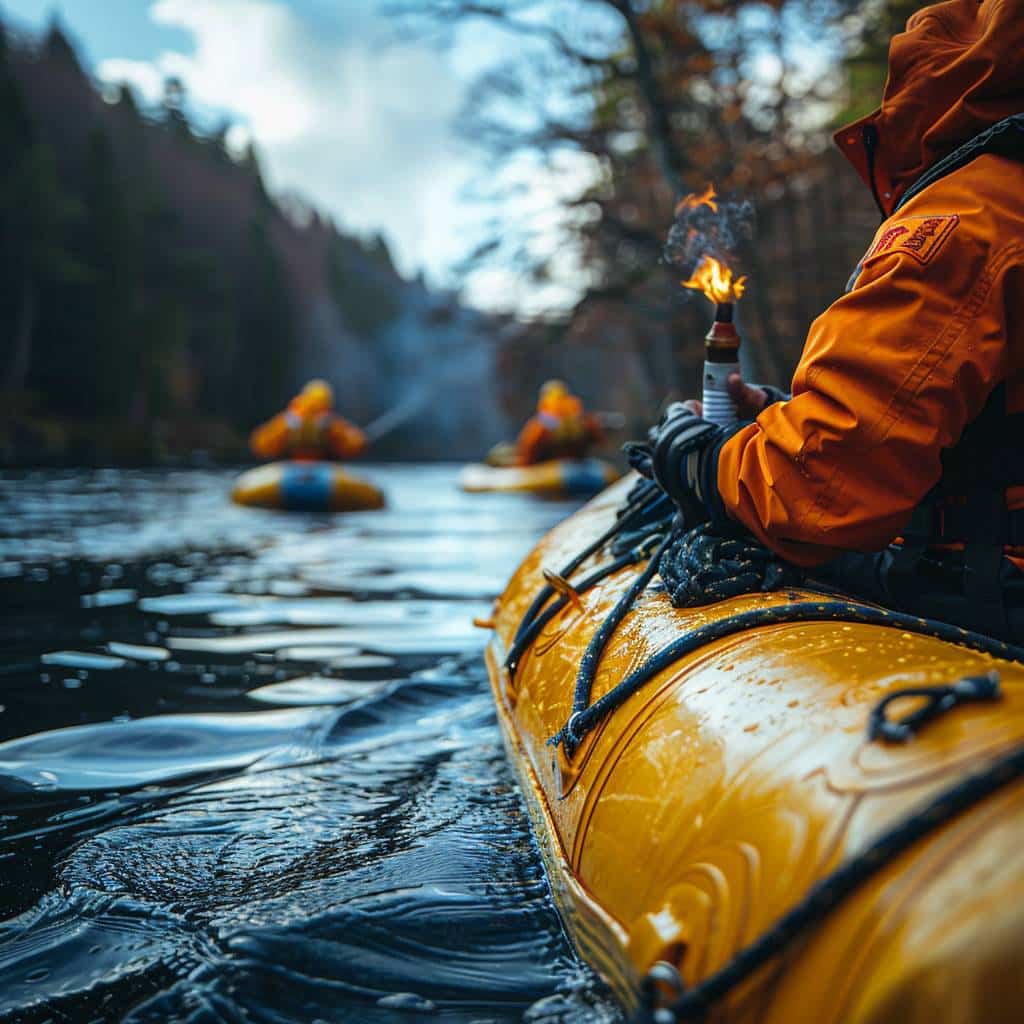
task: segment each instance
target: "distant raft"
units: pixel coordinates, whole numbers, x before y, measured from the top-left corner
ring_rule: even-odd
[[[278,462],[261,466],[244,473],[238,478],[232,493],[232,500],[241,505],[291,511],[318,512],[360,511],[381,508],[385,504],[383,494],[377,487],[348,473],[338,464],[327,462]]]
[[[473,464],[465,466],[459,478],[460,488],[467,492],[524,492],[554,497],[561,496],[590,496],[599,492],[617,479],[619,474],[609,463],[599,459],[590,458],[581,460],[551,460],[528,466],[497,466],[482,464]]]

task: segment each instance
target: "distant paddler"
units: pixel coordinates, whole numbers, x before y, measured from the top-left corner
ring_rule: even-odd
[[[564,459],[583,460],[592,449],[604,440],[604,431],[601,418],[597,415],[586,413],[581,399],[570,392],[565,382],[553,378],[541,386],[535,415],[524,425],[516,444],[512,464],[520,466],[528,466],[552,460]]]
[[[465,466],[458,483],[467,492],[505,491],[512,492],[527,492],[552,496],[588,496],[596,493],[619,476],[615,468],[603,460],[587,457],[590,450],[603,440],[605,429],[621,429],[623,423],[612,414],[587,414],[579,397],[570,393],[565,383],[559,380],[549,380],[541,388],[536,413],[525,425],[516,443],[501,443],[490,451],[486,464]]]
[[[351,460],[363,454],[369,445],[365,432],[333,411],[334,397],[330,384],[320,378],[308,382],[299,394],[292,399],[287,409],[253,431],[250,438],[250,446],[255,455],[265,459],[289,459],[294,461]]]
[[[536,413],[524,426],[517,441],[516,464],[524,466],[555,459],[582,459],[603,440],[604,433],[597,417],[585,413],[582,400],[571,392],[563,381],[555,379],[544,383],[540,389]]]
[[[260,458],[273,461],[242,474],[235,483],[231,497],[237,504],[290,511],[320,513],[369,510],[382,507],[385,498],[376,486],[349,474],[338,462],[360,456],[369,443],[364,431],[333,412],[333,391],[325,380],[313,379],[290,402],[287,410],[254,430],[250,439],[251,450]]]

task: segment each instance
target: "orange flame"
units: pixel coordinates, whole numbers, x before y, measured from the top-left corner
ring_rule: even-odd
[[[692,193],[680,200],[675,209],[675,215],[679,216],[683,211],[694,209],[700,206],[707,206],[716,214],[718,210],[718,205],[715,201],[717,194],[713,184],[708,184],[704,192],[699,195]]]
[[[683,287],[699,290],[712,302],[718,304],[733,302],[741,298],[745,290],[746,276],[735,278],[729,267],[710,256],[704,255],[690,279],[681,283]]]

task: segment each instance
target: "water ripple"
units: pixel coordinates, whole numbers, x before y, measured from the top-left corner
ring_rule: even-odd
[[[314,521],[233,509],[224,500],[228,478],[214,474],[34,474],[0,495],[0,553],[17,552],[0,573],[0,595],[19,611],[3,624],[0,767],[0,1018],[20,1022],[67,1020],[310,1022],[614,1022],[620,1014],[564,938],[500,739],[479,651],[486,636],[471,625],[536,536],[564,510],[514,497],[468,498],[454,491],[452,469],[375,469],[390,494],[383,513]],[[209,528],[180,520],[199,511]]]

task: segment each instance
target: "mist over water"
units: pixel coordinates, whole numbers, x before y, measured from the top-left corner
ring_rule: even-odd
[[[481,655],[487,634],[471,625],[536,538],[571,508],[508,495],[462,496],[450,468],[361,468],[388,492],[386,511],[315,519],[241,509],[227,503],[230,473],[81,472],[7,477],[0,488],[0,706],[0,1020],[55,1020],[354,1022],[618,1021],[619,1013],[565,940],[498,730]]]

